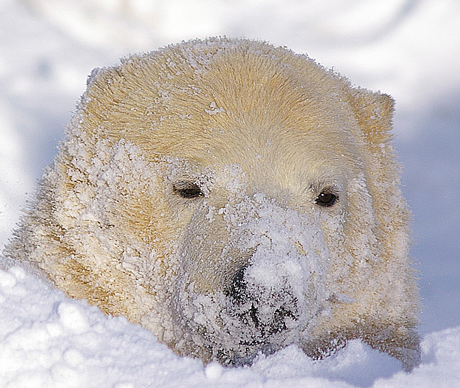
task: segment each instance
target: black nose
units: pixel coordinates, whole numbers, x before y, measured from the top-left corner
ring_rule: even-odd
[[[262,286],[252,282],[249,285],[245,278],[245,274],[248,267],[243,265],[235,274],[227,291],[227,295],[235,309],[236,314],[241,322],[246,325],[252,326],[259,330],[263,336],[268,336],[282,331],[287,330],[286,319],[297,320],[297,302],[288,289],[279,290],[275,291],[266,289]],[[267,308],[271,310],[270,317],[266,315]],[[260,313],[261,309],[265,311],[262,317]]]

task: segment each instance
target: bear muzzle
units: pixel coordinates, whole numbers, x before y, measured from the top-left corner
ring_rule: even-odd
[[[199,345],[210,352],[209,359],[216,359],[224,365],[248,365],[258,353],[269,354],[292,344],[299,344],[307,337],[316,317],[328,302],[329,294],[324,286],[329,254],[322,235],[309,216],[281,206],[266,197],[246,199],[233,207],[226,206],[222,219],[211,222],[204,219],[205,209],[197,213],[181,253],[182,263],[186,263],[178,279],[176,296],[173,308],[176,323],[195,346]],[[230,232],[223,245],[210,243],[208,237],[212,228]],[[222,235],[223,231],[213,234]]]

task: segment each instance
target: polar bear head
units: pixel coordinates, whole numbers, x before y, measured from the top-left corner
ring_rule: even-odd
[[[352,87],[346,79],[318,65],[308,57],[261,42],[221,38],[183,43],[147,54],[126,58],[119,66],[94,71],[56,160],[45,174],[37,198],[7,253],[39,269],[72,297],[85,298],[109,314],[122,314],[147,328],[178,353],[236,365],[248,363],[260,352],[267,354],[294,343],[313,357],[323,357],[352,338],[361,338],[368,344],[402,360],[407,370],[418,363],[419,341],[415,330],[418,306],[417,291],[408,257],[408,212],[399,188],[399,173],[390,139],[393,102],[389,96]]]

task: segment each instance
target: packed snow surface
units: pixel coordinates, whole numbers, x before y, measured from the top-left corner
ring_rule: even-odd
[[[86,79],[92,68],[110,65],[128,53],[153,50],[160,46],[194,38],[225,34],[266,40],[309,56],[349,77],[357,85],[391,94],[396,100],[395,143],[404,166],[403,189],[413,212],[414,245],[412,252],[419,270],[424,309],[421,316],[422,364],[410,374],[402,373],[398,362],[355,341],[334,356],[322,361],[311,361],[295,345],[257,360],[251,368],[225,368],[213,363],[207,366],[196,360],[178,357],[146,331],[120,317],[108,317],[84,301],[69,300],[60,292],[18,268],[0,272],[0,387],[287,387],[460,387],[460,243],[460,108],[460,3],[456,0],[392,0],[383,2],[378,0],[262,1],[199,0],[186,2],[180,0],[132,1],[3,0],[0,6],[0,245],[10,237],[26,199],[30,197],[45,166],[50,163],[78,97],[84,92]]]
[[[430,387],[438,381],[437,387],[456,387],[460,382],[460,327],[427,335],[422,344],[422,365],[409,374],[400,371],[399,363],[391,358],[368,348],[359,341],[351,341],[345,349],[322,361],[312,361],[297,346],[290,346],[270,356],[260,356],[252,367],[225,368],[215,362],[204,366],[200,361],[176,355],[164,345],[159,343],[151,333],[121,317],[110,317],[85,302],[66,298],[64,294],[18,267],[14,267],[7,271],[0,271],[0,304],[2,312],[0,319],[0,374],[2,387],[60,387],[112,387],[116,388],[145,387],[282,387],[290,386],[319,387]]]

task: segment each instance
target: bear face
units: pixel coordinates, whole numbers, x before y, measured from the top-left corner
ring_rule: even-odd
[[[320,67],[309,58],[260,42],[222,38],[188,42],[145,55],[129,57],[116,67],[95,71],[54,163],[45,174],[36,200],[6,254],[42,271],[48,278],[72,297],[85,298],[109,314],[123,314],[133,322],[142,324],[178,353],[238,365],[248,363],[260,352],[268,354],[293,343],[313,357],[323,357],[353,338],[361,338],[370,345],[400,359],[408,371],[419,362],[419,340],[416,331],[418,303],[417,290],[408,257],[408,212],[398,187],[399,171],[389,142],[393,104],[389,96],[351,87],[347,80]]]

